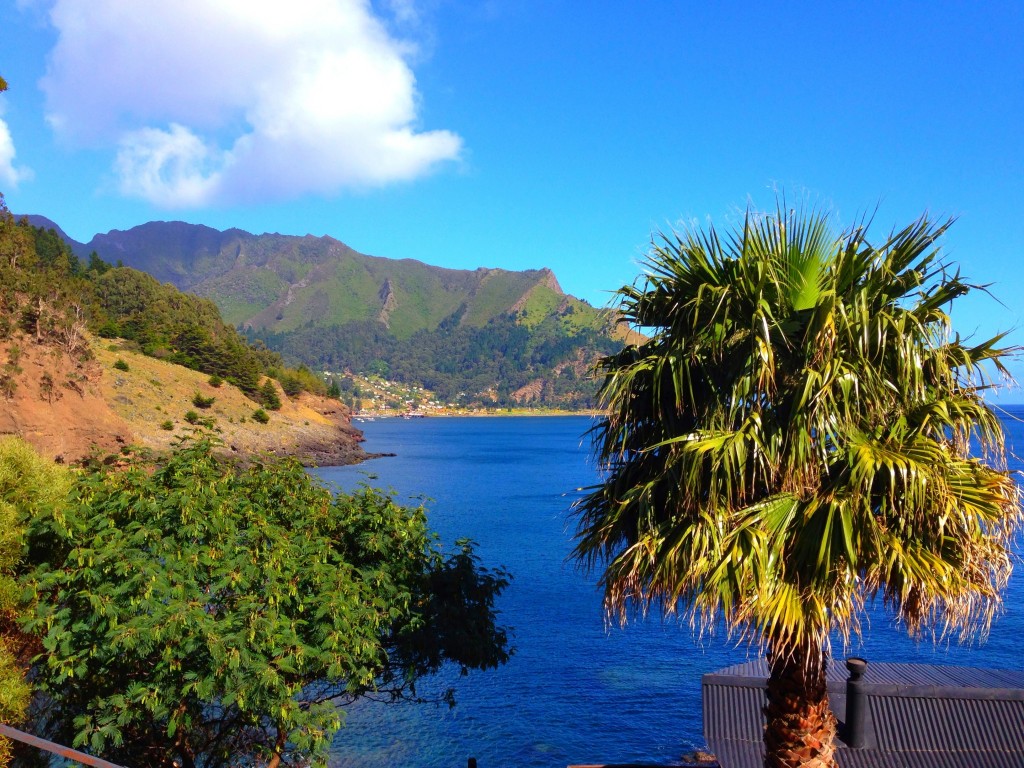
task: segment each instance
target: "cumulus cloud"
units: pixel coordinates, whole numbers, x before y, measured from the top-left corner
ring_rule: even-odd
[[[5,187],[16,188],[21,181],[31,178],[32,174],[31,170],[23,167],[19,168],[14,166],[14,160],[16,152],[13,140],[8,126],[4,120],[0,118],[0,183]]]
[[[49,125],[71,145],[95,147],[117,146],[115,173],[122,192],[168,207],[266,200],[374,186],[415,178],[460,155],[462,140],[449,130],[422,130],[418,125],[416,80],[407,60],[414,47],[392,37],[367,0],[222,0],[213,4],[205,0],[56,0],[50,18],[59,35],[42,84],[47,97]],[[393,5],[404,16],[415,12],[410,0]]]

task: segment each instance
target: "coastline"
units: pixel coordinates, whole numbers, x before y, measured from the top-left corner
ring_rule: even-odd
[[[514,409],[510,410],[502,409],[486,410],[448,411],[432,412],[408,416],[400,412],[371,412],[363,411],[352,416],[353,423],[370,420],[383,419],[404,419],[413,420],[425,418],[455,418],[460,417],[481,418],[504,417],[552,417],[577,416],[594,418],[602,415],[602,411],[594,410],[583,410],[575,411],[551,409]]]

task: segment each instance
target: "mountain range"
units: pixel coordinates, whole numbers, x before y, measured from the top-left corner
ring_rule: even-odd
[[[486,404],[591,405],[596,387],[587,374],[596,357],[619,348],[630,333],[611,310],[601,310],[564,293],[551,270],[445,269],[410,259],[391,259],[360,254],[335,238],[251,233],[238,229],[221,230],[182,222],[150,222],[125,231],[114,230],[82,244],[67,237],[54,222],[39,216],[28,217],[33,225],[57,230],[82,260],[95,251],[101,258],[143,271],[184,291],[213,300],[226,321],[293,361],[323,370],[381,373],[397,380],[420,384],[446,398]]]

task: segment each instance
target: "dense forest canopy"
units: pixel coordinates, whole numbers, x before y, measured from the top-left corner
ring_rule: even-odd
[[[420,330],[407,339],[396,338],[381,321],[364,321],[323,329],[311,325],[293,332],[247,331],[248,338],[280,352],[287,360],[301,360],[321,370],[378,374],[403,383],[420,385],[437,394],[441,401],[503,406],[519,404],[524,396],[515,394],[536,381],[537,389],[528,398],[533,404],[577,408],[593,407],[597,386],[590,374],[591,363],[597,356],[615,353],[622,345],[593,328],[582,328],[570,335],[555,316],[529,329],[510,314],[494,318],[482,327],[460,325],[457,312],[434,330]]]

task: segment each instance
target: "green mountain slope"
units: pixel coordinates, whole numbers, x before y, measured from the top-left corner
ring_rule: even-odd
[[[398,380],[421,383],[446,396],[461,396],[487,404],[591,405],[596,387],[585,372],[596,357],[620,347],[625,334],[612,313],[565,294],[551,270],[445,269],[408,259],[390,259],[360,254],[332,237],[255,235],[236,229],[224,231],[178,222],[152,222],[124,231],[115,230],[71,247],[83,258],[93,251],[109,262],[120,262],[215,303],[225,319],[291,361],[330,371],[384,372]]]
[[[546,286],[561,298],[562,293],[552,273],[545,269],[516,272],[498,269],[455,270],[433,267],[411,259],[389,259],[359,254],[333,237],[257,235],[234,229],[221,232],[207,227],[177,222],[153,222],[125,231],[114,230],[74,249],[83,255],[94,251],[107,261],[119,261],[194,294],[215,301],[227,321],[245,328],[287,333],[311,322],[317,327],[331,327],[355,321],[380,321],[398,338],[407,338],[419,330],[433,330],[465,304],[461,323],[478,327],[511,310],[539,286]],[[599,313],[591,312],[596,324]]]

